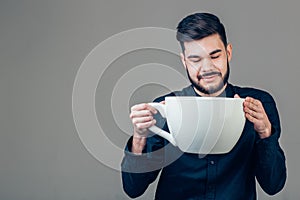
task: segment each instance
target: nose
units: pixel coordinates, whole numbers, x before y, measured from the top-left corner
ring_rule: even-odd
[[[205,58],[204,60],[203,58],[202,65],[200,71],[203,72],[210,71],[214,68],[214,64],[211,58]]]

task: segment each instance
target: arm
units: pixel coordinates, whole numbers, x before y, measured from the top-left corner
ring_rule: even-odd
[[[262,101],[253,98],[247,97],[244,103],[244,108],[245,114],[247,119],[253,123],[255,131],[257,132],[258,138],[256,144],[256,177],[260,185],[265,192],[271,195],[278,193],[283,187],[285,183],[286,179],[286,171],[285,158],[284,153],[279,144],[279,139],[281,130],[280,125],[280,121],[276,105],[273,99],[270,95],[266,94]]]
[[[156,123],[159,127],[160,121],[157,123],[153,116],[156,112],[155,109],[146,104],[140,104],[132,107],[130,117],[132,120],[134,131],[133,136],[129,140],[126,147],[125,151],[125,155],[121,164],[122,170],[122,176],[123,188],[126,193],[129,196],[133,198],[137,197],[143,194],[150,184],[156,179],[163,164],[163,150],[164,140],[156,135],[152,135],[148,130],[149,127]]]

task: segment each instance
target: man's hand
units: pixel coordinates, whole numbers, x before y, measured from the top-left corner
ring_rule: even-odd
[[[146,144],[146,138],[148,134],[148,128],[152,126],[156,123],[156,120],[152,117],[154,116],[152,115],[157,113],[156,109],[145,103],[141,103],[143,104],[138,104],[131,107],[131,111],[130,116],[134,129],[133,138],[132,148],[131,151],[136,154],[141,154],[143,149]]]
[[[251,97],[246,97],[244,102],[243,104],[245,115],[245,116],[248,120],[254,124],[254,128],[257,133],[258,133],[261,139],[266,138],[270,136],[271,134],[271,124],[266,113],[262,104],[260,101]],[[237,98],[241,98],[236,94],[234,97]]]

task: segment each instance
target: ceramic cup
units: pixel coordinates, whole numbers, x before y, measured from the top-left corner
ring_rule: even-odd
[[[235,145],[240,137],[244,127],[245,122],[245,118],[243,110],[243,103],[244,99],[240,98],[207,97],[197,97],[178,96],[174,97],[165,97],[165,104],[157,103],[148,103],[152,106],[157,109],[166,120],[170,131],[170,134],[156,126],[149,127],[149,130],[168,140],[172,144],[178,147],[181,151],[189,153],[206,154],[217,154],[228,153]]]

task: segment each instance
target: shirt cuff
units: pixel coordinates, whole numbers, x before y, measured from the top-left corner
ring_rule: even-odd
[[[270,137],[262,139],[259,139],[256,143],[258,157],[260,158],[259,161],[262,167],[263,166],[268,166],[274,162],[274,157],[276,157],[279,147],[278,139],[277,134],[274,134],[272,130],[272,134]]]
[[[163,166],[163,149],[160,149],[156,151],[152,152],[146,152],[146,146],[144,149],[142,154],[140,155],[135,154],[131,152],[132,140],[132,136],[128,141],[127,145],[126,145],[124,153],[125,155],[122,162],[122,171],[124,171],[134,173],[141,173],[153,171],[159,169]]]

